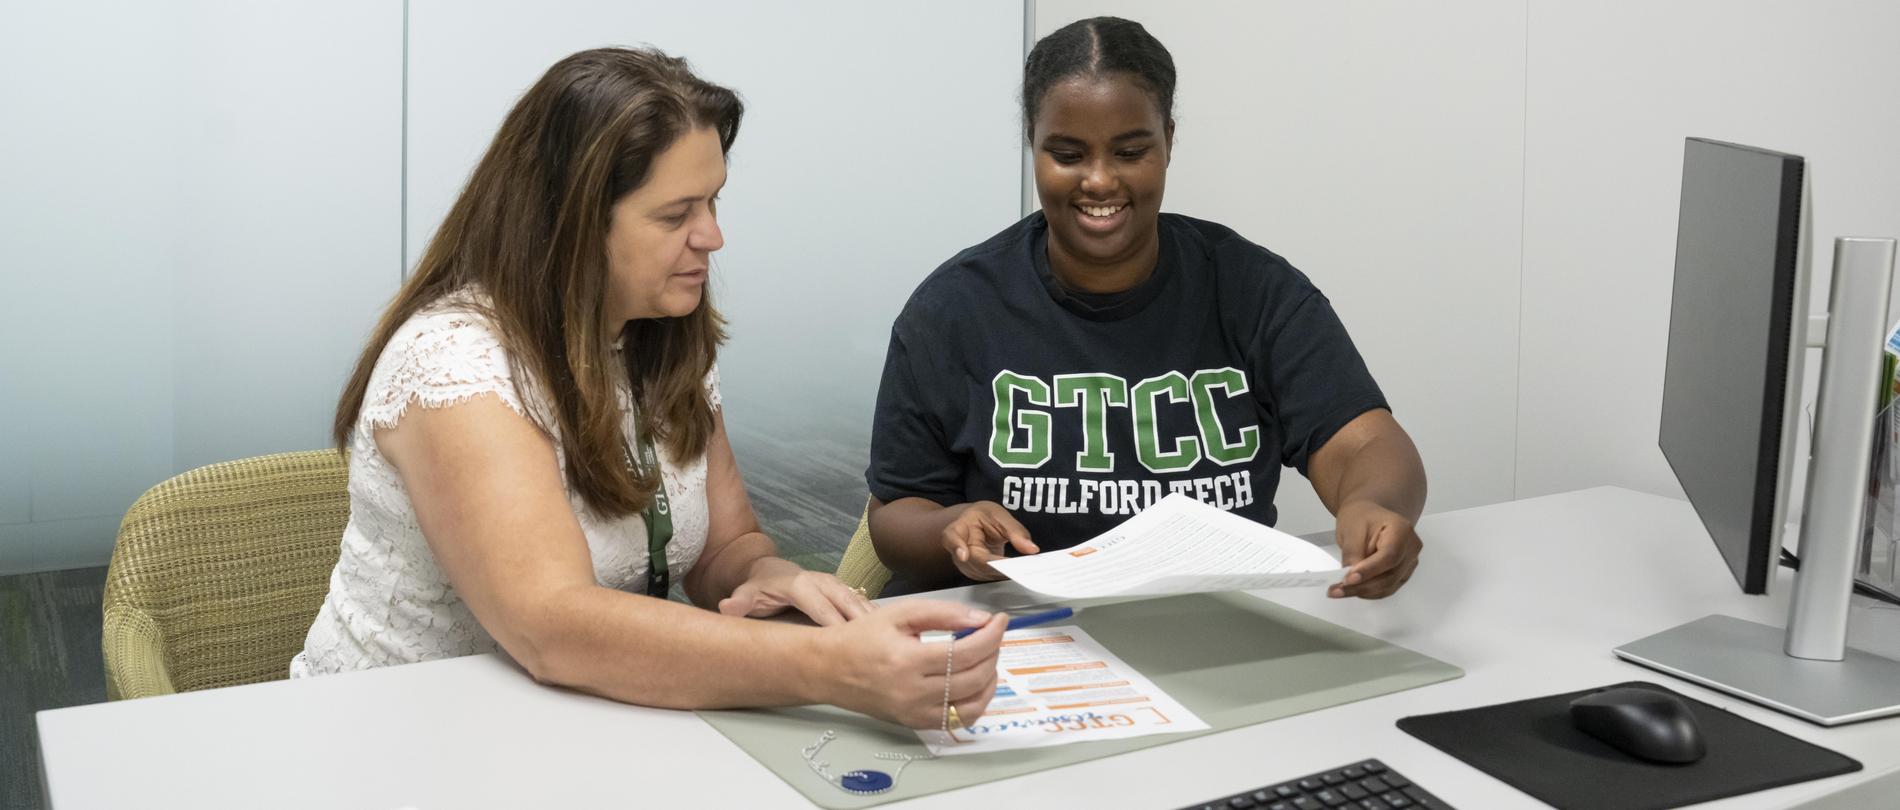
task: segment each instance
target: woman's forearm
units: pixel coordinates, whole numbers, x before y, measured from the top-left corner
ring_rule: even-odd
[[[754,530],[709,548],[707,556],[701,559],[683,583],[687,596],[697,605],[710,609],[729,596],[752,575],[754,566],[762,559],[777,559],[775,543],[761,531]]]
[[[523,634],[533,651],[522,663],[537,680],[640,705],[686,709],[836,703],[827,666],[834,657],[823,650],[825,639],[817,629],[792,624],[739,619],[665,600],[635,595],[597,586],[574,587],[545,599]]]
[[[924,498],[910,497],[887,503],[872,500],[868,515],[870,534],[879,559],[888,567],[920,583],[934,583],[953,580],[959,572],[942,544],[942,533],[969,504],[946,507]]]

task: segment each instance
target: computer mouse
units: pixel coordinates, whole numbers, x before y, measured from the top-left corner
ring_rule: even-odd
[[[1580,730],[1633,757],[1657,763],[1684,764],[1699,761],[1706,754],[1706,746],[1696,719],[1687,704],[1672,694],[1633,686],[1623,686],[1606,689],[1573,700],[1569,705],[1573,724]]]

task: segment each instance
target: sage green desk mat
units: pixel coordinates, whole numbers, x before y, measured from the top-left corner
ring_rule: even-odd
[[[1243,593],[1186,595],[1142,600],[1071,602],[1079,608],[1073,623],[1204,720],[1209,730],[919,760],[904,769],[892,791],[874,796],[853,796],[817,777],[800,753],[829,728],[839,735],[818,754],[836,777],[859,768],[894,773],[901,762],[874,759],[875,752],[928,753],[913,733],[899,726],[829,706],[698,712],[709,724],[815,804],[840,810],[869,807],[1151,747],[1457,678],[1464,672],[1449,664]]]

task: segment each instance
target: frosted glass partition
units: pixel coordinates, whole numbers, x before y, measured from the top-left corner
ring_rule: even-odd
[[[0,199],[0,530],[0,573],[104,564],[123,513],[141,492],[177,472],[221,459],[322,446],[338,388],[373,313],[400,279],[401,6],[372,0],[302,0],[264,5],[204,1],[152,4],[80,1],[10,5],[0,32]]]
[[[196,88],[179,114],[191,122],[179,156],[188,173],[177,200],[188,214],[180,223],[174,285],[176,459],[179,469],[255,454],[327,446],[336,400],[378,312],[400,283],[402,18],[399,5],[378,0],[300,1],[292,14],[272,4],[219,3],[194,23],[186,86]]]
[[[97,2],[10,6],[0,38],[0,108],[9,111],[0,132],[0,355],[0,573],[103,561],[121,512],[140,491],[171,472],[172,438],[171,229],[176,220],[172,200],[180,175],[173,156],[179,133],[169,110],[180,68],[175,44],[184,35],[176,14],[155,6],[127,5],[100,16]],[[94,47],[73,48],[81,37],[97,38]]]
[[[1021,156],[1014,99],[1022,55],[1023,10],[1021,2],[924,3],[865,0],[802,4],[762,0],[692,3],[578,0],[533,4],[413,0],[410,11],[406,258],[411,267],[515,99],[552,63],[571,52],[597,46],[650,44],[690,59],[702,75],[739,91],[748,105],[719,209],[727,246],[714,257],[713,294],[732,326],[721,364],[729,427],[753,488],[782,486],[854,519],[865,495],[861,479],[872,407],[891,320],[915,285],[942,260],[1014,222],[1019,212]],[[812,530],[836,531],[835,519]]]

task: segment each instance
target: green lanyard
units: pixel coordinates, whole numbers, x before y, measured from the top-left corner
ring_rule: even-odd
[[[663,599],[667,598],[670,590],[670,577],[665,549],[673,536],[673,524],[663,474],[652,501],[643,514],[648,537],[649,563],[646,590],[647,595]],[[642,441],[640,445],[641,454],[640,458],[643,469],[660,471],[651,441]]]

